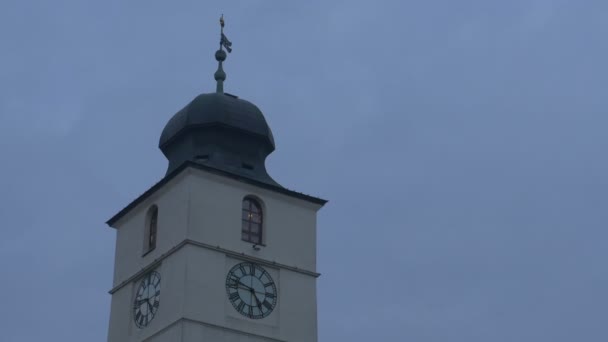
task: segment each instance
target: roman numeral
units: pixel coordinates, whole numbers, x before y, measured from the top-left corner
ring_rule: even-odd
[[[271,310],[273,309],[272,304],[269,302],[265,300],[264,301],[262,304],[265,308],[266,306],[266,309]]]
[[[230,275],[227,286],[231,288],[238,288],[239,277],[238,279],[235,275]]]
[[[239,298],[241,297],[239,296],[238,292],[234,292],[230,294],[229,298],[231,301],[235,301]]]
[[[272,283],[274,282],[267,282],[269,283],[265,283],[264,286],[265,287],[269,287],[275,284]]]
[[[251,275],[255,276],[255,266],[253,264],[249,264],[250,272]]]
[[[241,271],[243,275],[247,274],[246,271],[246,270],[243,265],[244,264],[240,264],[239,266],[239,270]]]
[[[243,312],[243,308],[244,308],[246,304],[242,301],[238,304],[237,309],[237,311],[242,312]]]
[[[274,299],[275,298],[275,294],[274,293],[266,292],[265,295],[268,299],[269,298]]]
[[[254,316],[253,313],[253,307],[251,306],[249,306],[248,311],[249,317],[253,317]]]

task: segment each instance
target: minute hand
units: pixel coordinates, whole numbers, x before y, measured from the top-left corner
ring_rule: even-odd
[[[262,302],[258,299],[256,294],[254,293],[253,295],[257,303],[258,309],[259,307],[261,311],[262,306]]]

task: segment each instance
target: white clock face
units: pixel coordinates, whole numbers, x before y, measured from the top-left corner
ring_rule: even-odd
[[[228,273],[226,281],[226,289],[229,300],[235,309],[241,314],[252,319],[260,319],[270,315],[277,303],[277,288],[270,274],[262,267],[256,264],[248,262],[244,262],[234,266]]]
[[[145,276],[141,282],[134,301],[134,320],[136,325],[140,328],[144,328],[151,322],[159,308],[160,288],[160,274],[156,272],[152,271]]]

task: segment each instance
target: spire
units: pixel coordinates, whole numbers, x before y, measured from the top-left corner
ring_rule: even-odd
[[[223,62],[226,59],[227,55],[223,48],[225,48],[229,54],[232,50],[232,44],[223,33],[225,22],[224,22],[223,13],[220,19],[221,30],[220,43],[219,49],[215,52],[215,57],[218,62],[218,68],[214,75],[215,80],[217,81],[216,92],[219,93],[223,93],[223,83],[226,78],[226,74],[223,69]]]

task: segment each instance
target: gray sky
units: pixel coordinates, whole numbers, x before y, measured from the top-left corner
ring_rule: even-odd
[[[199,93],[213,91],[219,15],[224,12],[234,50],[226,62],[226,91],[254,102],[262,109],[276,137],[277,149],[267,162],[271,176],[287,187],[331,200],[319,216],[319,341],[512,341],[608,341],[608,270],[608,246],[607,71],[608,2],[588,0],[277,1],[173,1],[41,1],[3,0],[0,5],[0,216],[2,220],[0,314],[2,341],[106,341],[115,235],[103,222],[165,175],[166,161],[156,144],[167,119]]]

